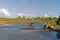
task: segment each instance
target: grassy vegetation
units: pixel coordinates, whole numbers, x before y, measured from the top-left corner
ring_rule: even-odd
[[[19,16],[15,18],[0,18],[0,23],[8,23],[21,22],[38,22],[38,23],[42,22],[46,22],[50,24],[54,24],[52,23],[54,22],[58,19],[55,17],[42,17],[30,18],[22,17],[22,18]]]

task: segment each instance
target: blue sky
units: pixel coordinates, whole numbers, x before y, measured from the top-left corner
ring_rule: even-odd
[[[47,16],[56,17],[60,15],[60,0],[0,0],[0,10],[4,9],[2,10],[5,10],[1,13],[0,13],[2,16],[2,13],[5,13],[6,17],[8,14],[9,16],[10,17],[22,16],[31,17],[43,16]],[[6,14],[6,12],[7,12],[7,13]]]

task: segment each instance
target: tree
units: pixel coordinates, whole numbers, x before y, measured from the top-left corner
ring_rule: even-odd
[[[56,24],[59,25],[60,25],[60,15],[59,18],[56,20]]]
[[[40,19],[40,17],[37,17],[37,19]]]
[[[23,15],[22,19],[26,19],[25,15],[24,17]]]
[[[16,18],[20,19],[22,17],[19,16]]]

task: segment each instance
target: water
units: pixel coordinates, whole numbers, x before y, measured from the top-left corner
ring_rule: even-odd
[[[38,30],[17,30],[20,28],[25,28],[25,26],[21,26],[11,25],[3,25],[5,26],[0,26],[0,40],[60,40],[60,39],[57,38],[57,32],[50,31]],[[39,28],[41,25],[39,24],[34,24],[36,25],[32,25]]]

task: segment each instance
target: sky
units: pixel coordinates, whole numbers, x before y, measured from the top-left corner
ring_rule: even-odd
[[[60,14],[60,0],[0,0],[0,17],[15,17],[19,16],[23,17],[21,16],[32,17],[39,17],[37,16],[41,17],[43,16],[46,17],[58,17]]]

